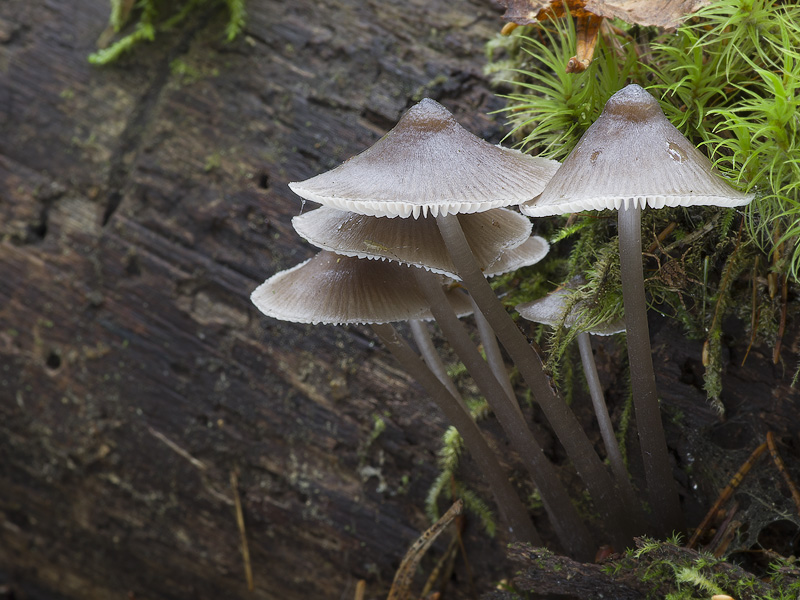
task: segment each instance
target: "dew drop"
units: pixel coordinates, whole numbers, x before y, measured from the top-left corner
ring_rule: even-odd
[[[597,159],[602,152],[601,150],[595,150],[590,156],[590,162],[595,163]]]
[[[668,142],[668,153],[670,157],[675,161],[682,163],[687,157],[686,152],[672,142]]]

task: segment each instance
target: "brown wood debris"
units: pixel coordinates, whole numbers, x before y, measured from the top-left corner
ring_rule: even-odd
[[[561,18],[569,13],[575,20],[577,43],[576,55],[570,58],[566,67],[567,73],[578,73],[584,71],[591,63],[600,31],[605,19],[617,18],[629,23],[673,29],[690,14],[702,6],[710,0],[616,0],[612,1],[600,0],[499,0],[500,5],[507,9],[503,19],[510,21],[502,29],[502,34],[507,35],[518,25],[527,25],[546,20]]]
[[[573,17],[582,17],[590,14],[605,18],[617,18],[629,23],[671,29],[677,27],[687,16],[703,6],[708,4],[709,0],[567,0],[563,2],[556,0],[499,0],[499,4],[506,9],[503,19],[522,25],[526,25],[547,19],[560,17],[566,14],[564,7],[568,8]]]

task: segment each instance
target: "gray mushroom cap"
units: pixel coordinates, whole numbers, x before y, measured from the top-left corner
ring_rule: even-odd
[[[515,307],[520,316],[530,321],[556,327],[560,327],[563,323],[565,327],[580,326],[581,303],[574,304],[565,319],[565,313],[570,307],[570,297],[575,291],[569,287],[562,287],[540,299],[520,304]],[[590,328],[585,330],[594,335],[608,336],[625,331],[625,324],[623,318]]]
[[[294,267],[276,274],[257,287],[251,295],[251,300],[260,311],[266,315],[284,321],[315,324],[363,324],[384,323],[415,319],[432,319],[424,294],[418,287],[411,267],[389,262],[373,261],[337,255],[331,252],[323,251],[310,259]],[[472,310],[469,301],[463,294],[455,292],[447,295],[458,314],[468,314]]]
[[[368,216],[324,206],[293,218],[292,222],[295,229],[301,236],[317,247],[344,255],[370,259],[389,260],[404,264],[417,266],[457,279],[455,268],[433,217],[421,217],[413,221]],[[513,211],[498,208],[479,213],[459,215],[458,217],[479,265],[483,268],[493,264],[506,252],[523,244],[530,236],[531,224],[529,219]]]
[[[558,167],[557,162],[524,154],[518,151],[492,145],[465,130],[447,109],[431,99],[425,99],[408,110],[393,129],[371,147],[332,170],[301,182],[290,183],[289,187],[301,197],[321,204],[370,216],[400,217],[479,212],[495,207],[516,205],[539,193]]]
[[[744,205],[752,200],[754,194],[745,194],[732,188],[704,155],[695,148],[668,120],[654,97],[638,85],[631,84],[614,94],[608,101],[601,115],[589,128],[539,196],[521,205],[520,210],[528,216],[538,217],[588,210],[616,209],[633,206],[657,208],[669,206],[712,205],[728,207]]]
[[[499,257],[484,270],[485,277],[493,277],[535,264],[544,258],[549,251],[550,246],[546,239],[542,237],[533,235],[529,237],[526,241],[519,245],[504,251]]]

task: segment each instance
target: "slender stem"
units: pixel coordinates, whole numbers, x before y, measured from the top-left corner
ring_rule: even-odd
[[[619,447],[608,411],[592,350],[590,334],[586,332],[580,332],[577,337],[583,368],[601,434],[609,461],[621,494],[621,499],[632,520],[636,520],[637,529],[644,532],[644,516],[633,489],[624,460]]]
[[[678,495],[673,476],[658,402],[648,328],[644,285],[641,240],[641,207],[621,208],[618,213],[620,266],[627,336],[626,334],[635,414],[651,508],[657,520],[656,526],[661,536],[684,530]]]
[[[586,527],[579,516],[555,470],[520,414],[518,404],[512,403],[472,341],[468,333],[448,303],[439,281],[428,272],[421,269],[415,269],[416,278],[430,305],[430,309],[447,340],[466,367],[480,390],[489,403],[512,445],[525,463],[534,482],[539,489],[544,506],[561,543],[567,552],[577,557],[591,558],[593,551],[592,539]]]
[[[485,317],[472,297],[470,296],[474,311],[474,317],[479,335],[482,343],[488,364],[506,393],[516,406],[519,406],[517,399],[509,378],[508,372],[499,347],[496,335]]]
[[[437,216],[437,224],[461,279],[487,319],[531,390],[559,440],[586,486],[597,508],[602,514],[607,531],[616,547],[622,549],[630,543],[632,536],[643,533],[634,530],[617,500],[617,495],[612,480],[574,415],[551,386],[541,364],[541,360],[500,302],[484,277],[477,263],[456,217],[452,215]]]
[[[375,324],[372,328],[387,348],[404,368],[420,383],[449,420],[457,429],[469,451],[489,485],[495,497],[501,517],[506,523],[513,539],[541,546],[542,540],[532,522],[528,513],[509,480],[507,472],[489,446],[477,425],[462,403],[458,402],[447,390],[433,373],[428,369],[420,358],[390,324]]]
[[[454,397],[460,398],[460,395],[453,381],[447,374],[446,368],[433,344],[426,325],[423,321],[414,319],[408,322],[415,342],[423,359],[428,367]]]

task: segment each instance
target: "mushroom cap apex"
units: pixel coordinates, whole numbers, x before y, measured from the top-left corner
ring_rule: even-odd
[[[608,116],[621,118],[635,122],[645,121],[656,118],[665,118],[658,102],[649,92],[637,84],[630,84],[611,96],[604,107],[603,113]]]
[[[439,131],[448,127],[455,126],[459,126],[452,113],[437,101],[429,98],[425,98],[408,109],[398,122],[393,131],[415,128],[432,132]]]

